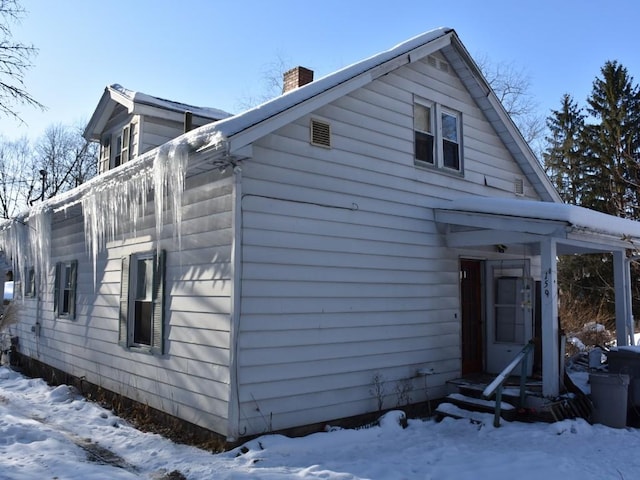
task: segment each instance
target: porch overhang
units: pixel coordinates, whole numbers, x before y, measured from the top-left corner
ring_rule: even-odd
[[[558,244],[558,254],[564,254],[598,252],[609,252],[619,250],[637,250],[640,246],[640,222],[616,217],[573,205],[516,199],[484,198],[472,197],[441,203],[434,208],[434,218],[445,235],[447,246],[454,248],[478,247],[498,244],[539,244],[542,239],[554,239]]]
[[[559,395],[561,367],[557,347],[559,334],[557,282],[557,255],[608,252],[613,253],[617,340],[619,345],[628,345],[632,342],[634,330],[631,303],[630,262],[633,255],[640,245],[640,222],[616,217],[576,206],[557,203],[510,199],[468,197],[438,204],[433,210],[434,219],[443,235],[447,246],[451,248],[469,249],[492,248],[502,252],[514,245],[525,245],[527,254],[540,256],[542,290],[541,301],[543,368],[543,393],[546,397]]]

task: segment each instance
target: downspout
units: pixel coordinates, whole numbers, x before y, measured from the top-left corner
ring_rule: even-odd
[[[237,440],[240,436],[240,413],[238,367],[238,344],[241,312],[242,260],[242,169],[237,165],[233,170],[232,230],[234,234],[231,255],[231,283],[229,347],[230,348],[229,371],[230,376],[228,414],[227,441],[232,442]]]

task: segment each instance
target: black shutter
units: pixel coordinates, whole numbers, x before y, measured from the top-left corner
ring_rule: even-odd
[[[60,285],[61,279],[61,268],[62,264],[58,262],[56,265],[55,271],[54,290],[54,312],[56,316],[58,316],[59,304]]]
[[[119,326],[119,344],[124,347],[128,347],[128,326],[129,282],[130,256],[122,257],[121,282],[120,303]]]
[[[152,338],[151,353],[159,355],[164,354],[164,292],[166,253],[163,249],[160,253],[154,256],[153,293],[153,300]]]
[[[76,259],[70,263],[70,279],[69,306],[69,310],[68,314],[70,319],[75,319],[76,306],[77,278],[78,263]]]

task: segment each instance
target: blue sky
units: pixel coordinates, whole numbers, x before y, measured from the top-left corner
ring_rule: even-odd
[[[265,71],[281,57],[289,67],[301,64],[314,70],[317,78],[438,26],[453,27],[473,57],[486,56],[494,62],[512,62],[530,75],[532,92],[543,114],[559,107],[562,94],[568,91],[582,105],[605,60],[619,60],[635,78],[640,79],[640,56],[636,47],[640,2],[629,0],[603,2],[590,0],[520,1],[479,0],[448,2],[428,0],[389,1],[331,0],[308,2],[297,0],[106,0],[21,0],[29,15],[13,29],[15,39],[33,43],[40,51],[27,75],[25,84],[34,97],[49,108],[46,112],[20,108],[27,127],[7,118],[0,118],[0,134],[7,138],[39,136],[47,126],[57,123],[70,124],[88,120],[107,84],[118,83],[130,89],[191,104],[238,112],[250,97],[259,97],[265,88]]]

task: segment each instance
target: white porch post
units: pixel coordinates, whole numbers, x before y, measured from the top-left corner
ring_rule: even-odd
[[[613,254],[615,297],[616,333],[617,340],[617,344],[621,346],[629,345],[633,345],[633,335],[634,331],[631,306],[630,262],[627,260],[625,251],[614,251]]]
[[[552,238],[546,238],[540,242],[541,252],[541,314],[542,352],[543,396],[555,396],[559,395],[560,377],[560,363],[558,347],[559,335],[557,293],[557,247],[556,240]]]

